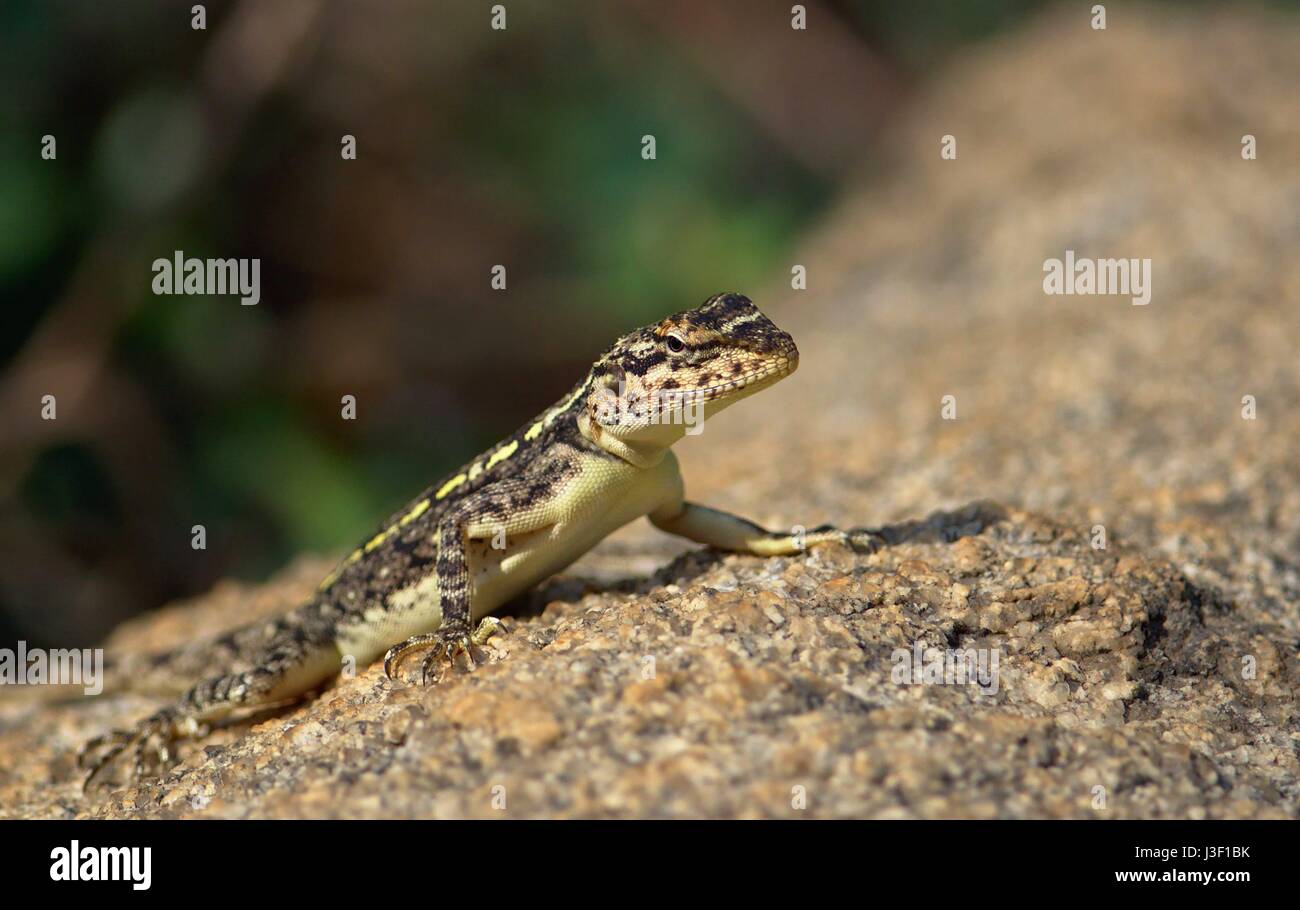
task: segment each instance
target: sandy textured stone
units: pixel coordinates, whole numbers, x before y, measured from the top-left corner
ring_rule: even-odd
[[[491,642],[499,659],[426,690],[389,682],[372,666],[299,707],[189,746],[174,772],[156,784],[82,798],[70,756],[84,738],[148,713],[157,700],[131,695],[52,706],[26,697],[0,700],[0,806],[5,815],[192,817],[1293,817],[1300,813],[1296,657],[1300,628],[1300,306],[1299,55],[1300,28],[1287,17],[1228,18],[1161,8],[1113,20],[1102,41],[1065,11],[952,65],[891,140],[892,171],[846,203],[801,252],[811,290],[755,295],[800,342],[804,365],[793,379],[734,409],[681,450],[691,497],[779,526],[833,522],[881,527],[885,546],[870,555],[830,546],[797,558],[766,559],[689,550],[641,525],[622,532],[518,607],[509,631]],[[206,597],[140,619],[113,641],[127,651],[161,646],[293,605],[329,566],[306,559],[260,589],[226,583]],[[1070,247],[1081,255],[1153,257],[1155,287],[1150,307],[1111,297],[1045,297],[1041,263]],[[898,681],[896,651],[979,648],[999,658],[997,688]],[[1260,160],[1240,160],[1240,133],[1259,135]],[[959,160],[940,161],[937,136],[958,136]],[[958,419],[940,419],[942,396],[956,396]],[[1258,420],[1239,416],[1244,394],[1257,398]]]

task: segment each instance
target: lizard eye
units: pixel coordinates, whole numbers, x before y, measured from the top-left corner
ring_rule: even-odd
[[[678,336],[674,334],[669,334],[665,336],[665,344],[668,351],[675,354],[685,351],[685,342]]]

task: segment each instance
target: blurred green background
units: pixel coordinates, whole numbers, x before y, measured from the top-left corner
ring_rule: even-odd
[[[507,30],[490,30],[491,2],[206,2],[207,30],[191,29],[191,1],[6,0],[0,7],[0,321],[0,639],[63,646],[91,644],[129,615],[205,589],[222,577],[263,578],[299,552],[346,549],[409,496],[552,402],[615,335],[720,291],[770,288],[788,280],[789,252],[848,183],[869,180],[875,138],[905,106],[909,95],[963,48],[1034,13],[1040,2],[807,3],[808,30],[790,29],[790,2],[507,3]],[[262,302],[243,308],[235,297],[154,296],[150,263],[179,249],[189,257],[260,257]],[[56,395],[58,420],[40,420],[41,396]],[[341,396],[357,396],[358,420],[340,419]],[[507,290],[490,289],[492,265],[507,267]],[[343,135],[356,136],[358,160],[341,159]],[[656,136],[657,160],[641,159],[642,135]],[[207,550],[191,549],[192,525],[206,526]],[[57,139],[57,159],[39,157],[45,134]]]

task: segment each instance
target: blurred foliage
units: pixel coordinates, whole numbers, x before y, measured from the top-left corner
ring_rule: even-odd
[[[826,34],[890,77],[894,94],[927,76],[946,52],[1015,22],[1040,2],[810,3],[810,33],[789,30],[789,3],[733,4],[726,22],[692,18],[690,4],[509,4],[509,29],[487,29],[489,3],[207,2],[207,31],[190,29],[190,1],[7,0],[0,8],[0,289],[0,389],[6,396],[0,504],[0,634],[38,642],[89,643],[131,613],[204,588],[223,576],[262,577],[299,552],[346,548],[414,492],[549,404],[614,335],[724,289],[751,289],[784,280],[788,250],[832,200],[844,174],[767,128],[762,96],[747,98],[681,36],[718,27],[738,54],[763,45],[816,56]],[[152,295],[150,263],[177,250],[194,257],[260,257],[262,302],[242,308],[234,297]],[[38,420],[41,394],[58,396],[59,420]],[[507,265],[509,290],[489,290],[489,268]],[[341,395],[358,396],[358,420],[340,420]],[[340,160],[341,135],[357,136],[358,161]],[[192,525],[207,527],[207,551],[190,549]],[[42,135],[57,137],[57,160],[39,158]],[[658,160],[641,160],[642,135],[656,136]],[[853,110],[822,130],[850,130]],[[804,66],[775,58],[796,81]]]

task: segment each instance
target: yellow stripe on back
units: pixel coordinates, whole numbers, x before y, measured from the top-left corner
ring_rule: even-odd
[[[466,481],[467,477],[466,473],[461,473],[450,479],[436,492],[435,497],[437,499],[445,498],[451,491]]]
[[[395,528],[391,527],[383,530],[366,543],[363,548],[363,551],[368,553],[382,544],[394,532]]]
[[[514,440],[508,445],[500,449],[490,457],[487,463],[487,469],[490,469],[500,462],[512,456],[517,450],[519,446],[518,440]]]
[[[404,526],[413,521],[426,511],[430,506],[430,501],[427,499],[423,499],[405,515],[399,520],[399,526]]]
[[[343,564],[332,572],[323,580],[319,586],[319,590],[323,591],[332,585],[337,579],[343,568],[356,562],[363,556],[363,549],[356,549],[347,557]]]

